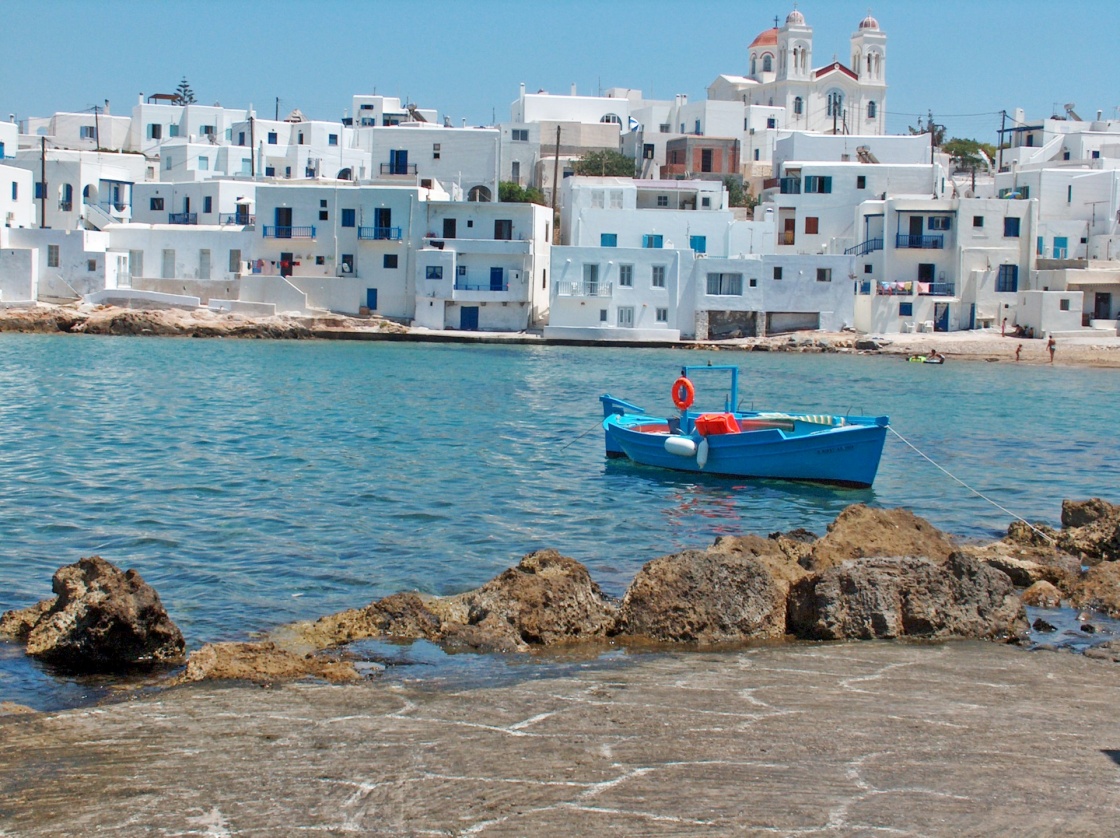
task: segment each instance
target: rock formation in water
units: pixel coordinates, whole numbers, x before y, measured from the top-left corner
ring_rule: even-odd
[[[659,641],[706,644],[780,638],[786,634],[787,599],[791,585],[806,573],[782,547],[778,539],[744,536],[720,538],[709,550],[690,550],[655,559],[641,569],[627,590],[612,635],[643,637]]]
[[[7,612],[0,619],[0,633],[23,642],[29,655],[70,670],[89,672],[115,671],[138,665],[175,662],[181,659],[184,649],[183,635],[167,614],[157,593],[133,570],[123,572],[106,560],[94,556],[61,568],[54,574],[52,588],[56,596],[23,610]]]
[[[790,601],[790,625],[799,637],[825,640],[915,637],[938,639],[953,637],[993,640],[1018,640],[1025,636],[1028,628],[1022,604],[1009,577],[961,553],[955,553],[942,563],[923,557],[871,557],[844,561],[804,580],[795,587]]]

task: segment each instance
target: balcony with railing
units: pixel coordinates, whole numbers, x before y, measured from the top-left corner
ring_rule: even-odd
[[[500,292],[509,290],[509,286],[508,282],[504,281],[500,283],[472,283],[464,280],[462,281],[457,280],[454,285],[454,290],[459,291],[489,291]]]
[[[370,227],[362,226],[358,228],[358,240],[378,240],[397,241],[401,239],[402,235],[402,228],[398,226],[396,227]]]
[[[406,176],[410,175],[414,176],[418,173],[417,164],[413,164],[395,163],[380,163],[380,174],[384,176]]]
[[[559,283],[557,287],[557,295],[563,297],[612,297],[612,282],[569,281]]]
[[[316,226],[266,226],[263,227],[263,237],[269,238],[286,239],[314,239],[316,236]]]
[[[866,240],[855,246],[845,250],[843,254],[850,255],[861,256],[884,249],[884,239],[880,237]]]
[[[185,212],[180,213],[169,213],[168,224],[185,225],[197,225],[197,213]]]
[[[900,249],[943,249],[944,245],[944,235],[921,235],[897,234],[895,246]]]
[[[232,213],[230,214],[223,214],[219,216],[219,223],[222,225],[237,225],[246,226],[255,224],[255,215],[239,213]]]
[[[892,282],[880,281],[875,284],[875,294],[890,296],[926,296],[951,297],[955,295],[955,283],[942,281],[938,282],[912,281]]]

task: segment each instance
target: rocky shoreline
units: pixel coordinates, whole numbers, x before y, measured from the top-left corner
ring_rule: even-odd
[[[707,549],[686,550],[652,560],[639,571],[621,600],[605,596],[584,565],[553,550],[539,550],[477,589],[442,597],[403,592],[315,620],[279,627],[263,640],[207,644],[184,657],[186,643],[153,590],[133,571],[123,572],[98,556],[59,569],[53,580],[54,597],[0,616],[0,634],[23,644],[28,655],[75,672],[126,672],[154,667],[173,676],[156,679],[161,687],[215,679],[273,683],[311,677],[337,683],[363,680],[368,674],[348,645],[365,639],[428,640],[451,652],[520,653],[577,646],[602,650],[632,646],[716,648],[793,640],[972,639],[1023,644],[1029,632],[1024,605],[1069,606],[1120,618],[1120,507],[1100,499],[1062,502],[1062,530],[1015,521],[1004,539],[988,544],[961,544],[906,509],[878,509],[859,504],[844,509],[821,538],[807,531],[722,537]],[[1120,659],[1120,640],[1098,646],[1098,656]]]
[[[200,309],[188,309],[41,304],[32,308],[0,308],[0,332],[260,339],[395,340],[464,342],[547,343],[539,334],[435,331],[413,328],[378,316],[356,317],[335,314],[313,317],[282,315],[259,317]],[[687,341],[663,346],[696,350],[820,353],[907,356],[926,354],[934,347],[950,361],[974,361],[1043,364],[1049,361],[1044,341],[1002,337],[994,329],[963,332],[861,336],[854,332],[830,333],[814,331],[720,341]],[[1060,338],[1055,365],[1120,368],[1120,337],[1104,332]],[[582,342],[591,345],[620,346],[613,342]],[[1023,348],[1017,360],[1015,353],[1020,344]]]

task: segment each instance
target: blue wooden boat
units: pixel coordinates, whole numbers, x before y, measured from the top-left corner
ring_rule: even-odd
[[[673,399],[680,412],[678,416],[658,417],[633,404],[606,394],[601,397],[607,457],[626,457],[637,463],[680,471],[740,477],[812,481],[854,487],[870,487],[876,475],[889,423],[888,416],[860,416],[738,410],[738,367],[728,365],[686,366],[673,386]],[[711,374],[730,375],[721,410],[694,409],[695,381]]]

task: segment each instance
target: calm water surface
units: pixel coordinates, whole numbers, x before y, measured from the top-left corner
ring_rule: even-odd
[[[1004,533],[1010,516],[959,486],[890,434],[873,491],[668,474],[603,458],[597,396],[606,391],[669,414],[669,386],[683,363],[739,363],[744,407],[889,414],[895,429],[950,472],[1020,516],[1057,525],[1061,498],[1120,495],[1120,458],[1114,441],[1120,377],[1116,371],[995,363],[908,364],[897,358],[629,349],[120,338],[0,335],[0,610],[26,606],[48,595],[53,570],[92,553],[138,571],[155,587],[192,647],[363,604],[399,589],[446,595],[479,585],[536,548],[553,547],[584,562],[607,592],[619,595],[642,563],[681,547],[705,545],[718,535],[805,527],[819,533],[850,502],[907,507],[954,534],[988,538]],[[83,700],[92,687],[55,678],[27,661],[12,644],[0,644],[0,698],[51,707]]]

